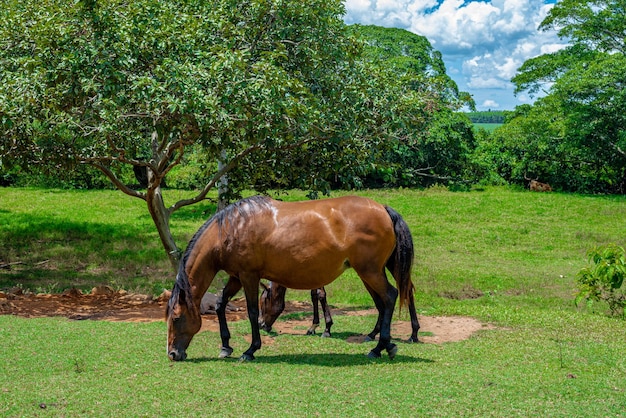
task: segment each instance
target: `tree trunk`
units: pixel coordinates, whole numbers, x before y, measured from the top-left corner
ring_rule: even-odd
[[[147,175],[148,185],[146,195],[146,200],[150,214],[157,229],[160,239],[175,273],[178,271],[179,262],[181,257],[181,253],[174,240],[171,232],[169,223],[171,213],[169,209],[165,207],[161,187],[164,174],[154,172],[152,167],[147,167]],[[153,156],[152,165],[158,167],[161,159],[167,157],[157,151],[157,143],[158,135],[156,131],[152,134],[153,152]]]
[[[177,272],[181,256],[181,252],[174,241],[169,224],[170,214],[167,208],[165,207],[160,187],[157,187],[153,189],[149,187],[146,198],[148,209],[159,234],[160,239],[167,254],[170,262],[174,271]]]
[[[218,181],[218,203],[217,212],[222,210],[229,204],[227,196],[228,190],[228,174],[222,175]],[[226,151],[223,149],[220,153],[220,157],[218,160],[218,171],[221,171],[227,163],[227,158]]]

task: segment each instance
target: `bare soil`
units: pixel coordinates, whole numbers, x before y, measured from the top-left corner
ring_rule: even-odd
[[[75,289],[59,294],[23,294],[20,289],[13,289],[8,292],[0,292],[0,314],[13,315],[27,318],[60,316],[75,320],[96,320],[138,322],[164,321],[168,295],[164,294],[157,298],[146,295],[116,292],[105,286],[94,288],[90,294],[85,294]],[[423,342],[436,344],[461,341],[469,338],[476,331],[494,328],[469,317],[438,317],[420,316],[420,332],[428,334],[420,337]],[[300,320],[277,321],[272,329],[279,334],[305,334],[312,320],[308,316]],[[231,300],[227,314],[228,321],[248,320],[244,298]],[[399,320],[392,323],[392,337],[406,339],[411,333],[410,322]],[[215,312],[203,314],[203,325],[201,331],[218,332],[219,327]],[[285,313],[312,312],[311,303],[287,301]],[[332,313],[336,323],[341,315],[377,315],[377,310],[349,310],[333,309]],[[349,342],[363,342],[365,335],[347,338]],[[264,337],[264,343],[272,343],[273,337]]]

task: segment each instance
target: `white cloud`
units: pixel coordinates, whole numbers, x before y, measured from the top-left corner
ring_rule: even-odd
[[[510,84],[496,77],[491,77],[487,75],[476,75],[471,77],[467,83],[467,86],[471,89],[506,89]]]
[[[434,47],[442,53],[449,74],[457,83],[462,90],[466,90],[474,95],[478,103],[486,102],[478,97],[482,89],[491,88],[503,89],[511,97],[510,102],[514,101],[510,80],[524,61],[538,55],[555,51],[565,46],[553,32],[538,32],[538,27],[553,5],[537,0],[489,0],[485,1],[449,0],[346,0],[347,15],[344,20],[348,23],[375,24],[380,26],[404,28],[426,37]]]
[[[566,47],[567,45],[568,44],[560,43],[555,43],[553,44],[546,44],[541,46],[540,49],[540,54],[546,54],[553,53]]]
[[[495,39],[490,28],[498,18],[500,11],[489,3],[479,2],[473,2],[464,6],[464,0],[444,0],[439,8],[428,14],[414,15],[410,28],[412,32],[426,36],[436,48],[443,52],[445,50],[457,52],[461,50],[471,50],[475,44],[489,45],[494,43]]]
[[[515,75],[517,68],[521,65],[520,61],[512,57],[504,57],[502,63],[498,64],[499,63],[494,63],[495,68],[499,71],[499,75],[509,80]]]
[[[482,103],[482,107],[485,108],[492,109],[496,109],[500,107],[499,103],[493,100],[486,100]]]
[[[347,17],[352,16],[356,18],[369,11],[371,6],[371,1],[367,0],[346,0],[345,5],[347,12],[348,12]]]

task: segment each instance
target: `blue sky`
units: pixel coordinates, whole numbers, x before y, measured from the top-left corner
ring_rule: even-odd
[[[564,47],[565,43],[557,37],[555,32],[538,32],[538,27],[556,0],[346,0],[346,15],[344,19],[347,24],[357,23],[402,28],[426,37],[435,49],[441,52],[449,75],[457,82],[460,90],[469,92],[474,98],[478,110],[512,110],[519,104],[532,103],[534,99],[523,93],[514,96],[514,87],[510,80],[524,61],[535,56],[555,51]]]

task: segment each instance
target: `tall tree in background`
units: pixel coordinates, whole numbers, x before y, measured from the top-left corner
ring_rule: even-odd
[[[350,82],[343,86],[342,99],[351,105],[341,113],[333,112],[341,117],[332,124],[345,127],[326,141],[318,141],[293,150],[250,154],[233,174],[235,178],[243,170],[249,172],[260,163],[271,161],[274,170],[265,172],[254,180],[257,188],[284,186],[311,190],[315,196],[319,192],[328,193],[331,187],[352,188],[365,186],[421,186],[436,181],[448,182],[450,178],[461,178],[466,156],[473,140],[470,120],[455,111],[465,104],[472,106],[473,102],[469,94],[459,91],[457,85],[446,73],[441,54],[432,47],[426,38],[401,29],[353,25],[348,28],[362,50],[351,63]],[[328,102],[333,107],[338,102]]]
[[[11,156],[2,163],[37,164],[53,170],[70,170],[77,165],[88,164],[103,172],[118,189],[127,194],[145,201],[173,267],[178,265],[180,253],[168,226],[171,214],[182,207],[201,201],[222,177],[254,154],[263,155],[309,146],[318,152],[329,141],[347,144],[359,135],[352,135],[367,106],[358,105],[361,75],[355,74],[351,56],[359,50],[345,32],[343,2],[331,0],[299,2],[279,1],[236,1],[146,0],[84,0],[70,3],[60,0],[0,0],[0,152]],[[188,147],[202,146],[209,162],[222,162],[197,193],[166,207],[162,188],[164,177],[176,166],[183,163]],[[145,192],[128,187],[119,176],[125,165],[147,169],[148,184]],[[257,173],[272,173],[272,161],[258,159]]]
[[[433,48],[426,38],[402,29],[355,25],[350,28],[354,34],[365,43],[362,59],[371,68],[377,68],[379,79],[385,80],[375,96],[382,98],[388,97],[387,103],[395,110],[385,120],[377,121],[377,125],[389,129],[391,140],[380,159],[376,163],[372,176],[383,183],[398,186],[423,186],[438,182],[447,182],[462,179],[467,163],[467,158],[474,145],[471,121],[464,115],[457,112],[463,105],[474,109],[474,101],[468,93],[460,91],[455,83],[447,74],[441,54]]]
[[[543,166],[555,167],[548,172],[540,173],[569,190],[625,192],[626,180],[626,5],[623,0],[563,0],[556,3],[540,26],[542,30],[557,29],[560,37],[570,41],[570,46],[556,52],[539,56],[525,62],[513,79],[517,91],[544,92],[548,96],[538,100],[532,111],[520,113],[519,117],[540,118],[555,126],[549,130],[557,133],[563,143],[560,148],[568,151],[563,154],[545,155]],[[546,143],[541,141],[542,133],[537,131],[524,131],[525,141],[538,143],[537,147],[547,147]],[[563,167],[558,167],[557,157],[563,162]]]

